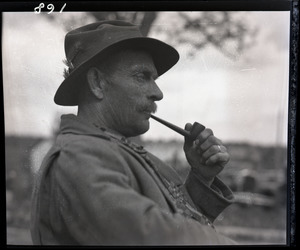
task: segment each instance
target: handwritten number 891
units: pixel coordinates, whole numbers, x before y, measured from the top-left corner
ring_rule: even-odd
[[[42,11],[40,10],[45,7],[45,4],[44,3],[40,3],[38,7],[34,8],[35,13],[38,14]],[[51,10],[46,14],[51,14],[54,10],[54,5],[52,4],[48,4],[47,7],[48,10]],[[62,7],[60,11],[61,14],[66,5],[66,2]]]

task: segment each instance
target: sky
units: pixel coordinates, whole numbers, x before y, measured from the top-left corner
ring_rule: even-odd
[[[164,94],[164,99],[158,103],[158,110],[156,115],[183,128],[185,123],[197,121],[213,130],[215,135],[224,142],[243,142],[262,145],[287,145],[288,103],[289,55],[289,12],[281,12],[244,12],[240,13],[250,26],[259,28],[255,45],[240,54],[233,60],[225,56],[217,49],[211,46],[197,52],[193,58],[188,56],[189,47],[172,44],[172,39],[166,40],[179,51],[180,60],[174,67],[158,79],[157,83]],[[60,115],[66,113],[76,113],[77,107],[65,107],[57,106],[53,101],[53,97],[63,78],[64,41],[65,31],[62,24],[72,15],[80,19],[84,13],[55,13],[59,21],[52,22],[43,15],[32,12],[3,13],[2,45],[3,85],[4,101],[5,131],[6,135],[50,136],[57,126]],[[181,136],[151,119],[150,129],[142,138],[147,139],[164,140],[173,139],[183,140]],[[168,12],[160,12],[158,18],[148,36],[163,40],[167,38],[163,34],[155,32],[155,27],[167,23],[171,29],[174,24],[176,13]],[[169,23],[165,20],[174,20]]]

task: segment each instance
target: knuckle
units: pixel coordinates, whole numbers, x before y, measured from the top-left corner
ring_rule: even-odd
[[[223,142],[221,140],[216,137],[214,138],[216,138],[216,142],[221,146],[223,146]]]
[[[204,143],[200,145],[199,147],[203,152],[206,148],[206,144]]]
[[[211,136],[213,135],[212,131],[211,129],[207,129],[206,127],[206,129],[199,133],[197,137],[198,138],[201,140],[205,140]]]
[[[229,162],[231,158],[229,154],[227,152],[226,154],[226,161]]]
[[[208,142],[213,144],[217,143],[216,137],[214,135],[210,135],[207,140],[208,140]]]
[[[213,135],[213,131],[209,128],[206,128],[206,130],[207,134],[212,135]]]

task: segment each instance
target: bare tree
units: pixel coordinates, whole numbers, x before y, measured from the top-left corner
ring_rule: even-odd
[[[175,26],[173,32],[174,32],[173,36],[176,38],[178,43],[188,43],[192,45],[194,50],[199,50],[210,44],[220,50],[224,55],[233,59],[240,53],[254,44],[256,35],[259,29],[255,28],[251,28],[242,18],[237,19],[236,13],[232,12],[199,12],[194,15],[189,15],[183,12],[179,12],[178,16],[183,24],[183,26]],[[179,19],[177,23],[180,23]],[[193,54],[192,50],[190,54]]]
[[[226,56],[232,59],[234,59],[246,49],[254,44],[256,35],[259,29],[250,26],[243,18],[237,18],[239,13],[231,12],[219,12],[176,12],[176,25],[172,25],[170,29],[164,30],[158,25],[153,26],[153,24],[162,12],[85,12],[83,16],[79,18],[76,16],[70,16],[63,23],[65,30],[68,31],[74,28],[88,23],[91,17],[94,21],[107,20],[122,20],[131,22],[140,25],[143,35],[147,36],[152,28],[157,32],[164,32],[171,43],[175,45],[178,44],[189,44],[191,49],[190,52],[190,56],[193,56],[197,50],[198,51],[209,45],[216,47],[219,50]],[[47,15],[48,18],[55,21],[56,17],[52,15]]]

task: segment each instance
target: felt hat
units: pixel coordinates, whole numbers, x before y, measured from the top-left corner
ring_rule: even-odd
[[[113,21],[102,21],[86,25],[71,31],[66,34],[65,39],[65,45],[66,61],[69,68],[64,80],[59,87],[55,95],[54,100],[56,104],[64,106],[73,106],[78,105],[78,95],[80,90],[80,86],[85,82],[80,80],[90,65],[97,60],[101,59],[105,60],[106,56],[115,51],[128,48],[135,49],[141,49],[147,51],[151,55],[158,74],[160,76],[176,64],[179,59],[179,55],[176,49],[169,45],[159,40],[143,36],[140,31],[138,26],[127,22],[115,20]]]

